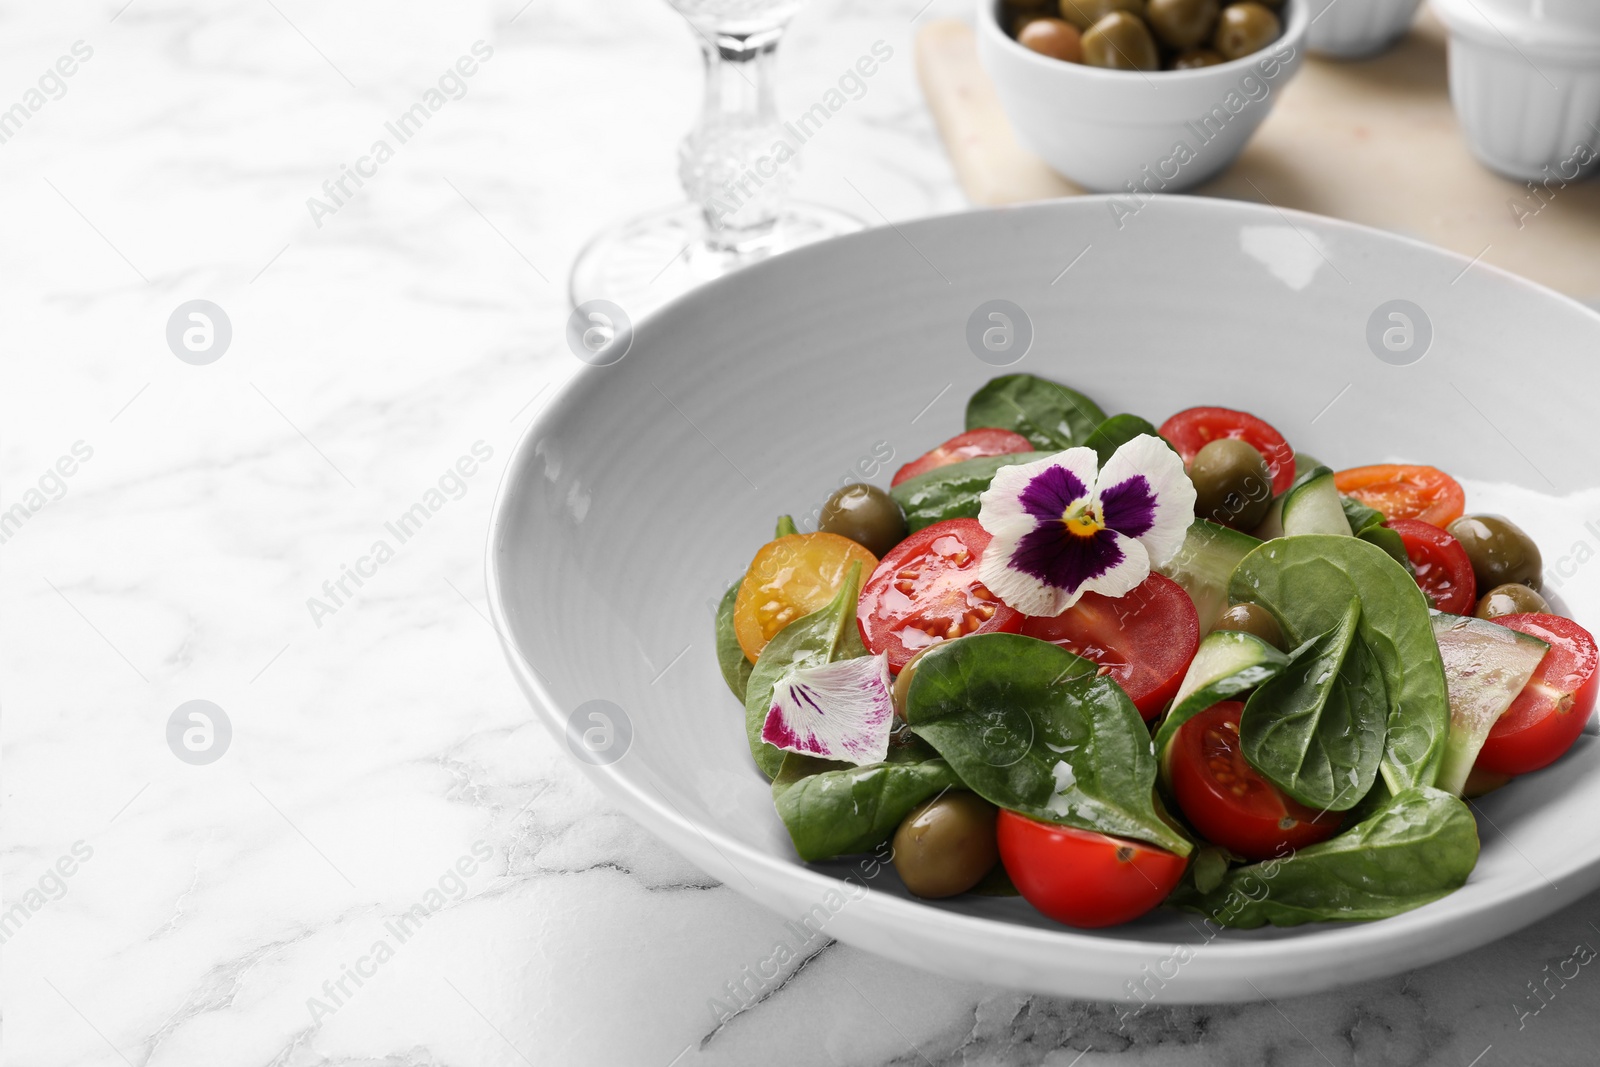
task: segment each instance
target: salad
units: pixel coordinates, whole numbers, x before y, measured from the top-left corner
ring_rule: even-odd
[[[889,489],[848,484],[827,500],[815,531],[801,532],[787,516],[723,598],[715,621],[719,667],[744,709],[748,744],[799,856],[808,862],[892,846],[894,867],[912,894],[1017,893],[1050,918],[1083,929],[1127,922],[1164,903],[1236,927],[1385,918],[1441,898],[1466,882],[1480,846],[1468,799],[1551,764],[1574,744],[1595,705],[1599,656],[1591,633],[1544,601],[1539,547],[1508,518],[1466,514],[1462,486],[1435,467],[1383,464],[1335,471],[1295,449],[1265,420],[1221,407],[1191,407],[1156,427],[1136,414],[1107,415],[1089,398],[1064,385],[1024,373],[994,378],[969,400],[965,431],[898,470]]]

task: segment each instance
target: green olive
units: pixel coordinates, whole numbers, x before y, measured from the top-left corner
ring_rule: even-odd
[[[947,792],[915,808],[901,823],[893,838],[893,863],[906,887],[916,896],[932,899],[954,896],[973,888],[999,859],[996,835],[997,808],[977,795],[963,790]]]
[[[909,689],[919,661],[926,652],[937,645],[930,645],[915,654],[898,673],[891,690],[892,701],[895,713],[901,720],[905,719]]]
[[[1448,527],[1449,531],[1461,544],[1472,563],[1479,589],[1489,589],[1509,583],[1519,583],[1539,591],[1542,583],[1542,556],[1536,543],[1522,529],[1503,517],[1491,515],[1472,515],[1460,517]]]
[[[1169,69],[1176,70],[1186,70],[1214,66],[1224,62],[1223,56],[1208,47],[1184,52],[1175,57]]]
[[[1066,62],[1081,63],[1083,54],[1081,33],[1078,29],[1063,20],[1055,18],[1033,18],[1022,28],[1017,37],[1018,42],[1033,51]]]
[[[1493,619],[1508,615],[1528,613],[1549,613],[1551,607],[1542,595],[1528,586],[1518,583],[1506,583],[1493,588],[1479,600],[1475,613],[1479,619]]]
[[[1086,30],[1108,14],[1120,11],[1143,17],[1145,9],[1145,0],[1060,0],[1059,7],[1060,17],[1080,30]]]
[[[1231,4],[1223,9],[1218,19],[1212,41],[1214,48],[1227,60],[1237,59],[1260,50],[1277,38],[1282,30],[1280,20],[1270,9],[1252,0]]]
[[[903,539],[907,532],[906,520],[899,506],[888,493],[874,486],[857,483],[842,487],[829,498],[821,512],[819,530],[844,536],[856,542],[880,558]]]
[[[1145,19],[1158,40],[1169,48],[1180,50],[1194,49],[1209,38],[1219,14],[1218,0],[1149,0]]]
[[[1215,622],[1214,629],[1249,633],[1261,639],[1279,650],[1284,650],[1285,643],[1281,627],[1274,615],[1266,609],[1254,604],[1242,603],[1230,606]]]
[[[1106,15],[1085,32],[1082,40],[1084,63],[1108,69],[1150,71],[1160,69],[1159,53],[1148,29],[1138,16],[1122,11],[1117,11]]]
[[[1199,516],[1232,528],[1247,531],[1255,528],[1265,517],[1272,503],[1272,479],[1264,458],[1260,452],[1243,440],[1232,438],[1219,438],[1208,443],[1196,454],[1190,465],[1189,475],[1196,491],[1195,513]]]

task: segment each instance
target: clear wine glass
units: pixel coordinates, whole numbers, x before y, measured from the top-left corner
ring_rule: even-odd
[[[773,85],[776,50],[785,28],[804,0],[667,0],[687,19],[699,40],[705,63],[705,92],[701,115],[679,147],[679,176],[689,202],[625,220],[597,234],[579,254],[569,281],[573,306],[597,299],[612,301],[634,318],[695,286],[782,251],[861,228],[861,221],[829,208],[789,200],[798,145],[777,116]]]

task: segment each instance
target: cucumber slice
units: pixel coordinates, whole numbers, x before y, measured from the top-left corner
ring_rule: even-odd
[[[1530,680],[1550,647],[1542,640],[1484,620],[1435,612],[1431,618],[1442,656],[1449,695],[1451,721],[1436,787],[1460,795],[1467,784],[1469,774],[1490,730]]]
[[[1284,494],[1281,515],[1284,536],[1312,534],[1351,536],[1352,531],[1339,494],[1335,486],[1333,472],[1325,467],[1316,469],[1303,479],[1297,479],[1296,484]]]
[[[1196,519],[1189,529],[1184,546],[1157,572],[1175,581],[1187,591],[1196,606],[1201,634],[1208,634],[1221,614],[1229,606],[1228,587],[1231,576],[1239,561],[1262,543],[1258,539],[1203,519]]]
[[[1164,780],[1167,776],[1166,752],[1178,729],[1193,716],[1219,702],[1259,686],[1282,671],[1290,661],[1284,653],[1252,634],[1225,630],[1211,632],[1203,639],[1174,699],[1173,705],[1157,732],[1155,742]]]

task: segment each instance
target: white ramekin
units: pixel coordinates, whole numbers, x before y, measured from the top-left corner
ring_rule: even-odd
[[[1314,54],[1337,59],[1357,59],[1375,56],[1397,43],[1410,28],[1422,0],[1308,0],[1310,19],[1306,40],[1309,51]]]
[[[1600,0],[1434,0],[1435,9],[1450,31],[1449,76],[1452,101],[1470,148],[1479,160],[1495,171],[1518,180],[1573,180],[1594,172],[1600,161]]]
[[[1303,63],[1308,16],[1305,0],[1287,0],[1283,12],[1284,29],[1279,39],[1257,53],[1215,66],[1183,71],[1148,72],[1112,70],[1060,61],[1029,50],[1007,35],[998,21],[998,0],[977,0],[976,33],[980,62],[990,77],[1019,141],[1062,175],[1091,191],[1147,195],[1182,191],[1209,179],[1232,163]]]

